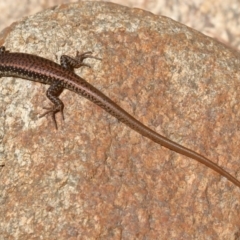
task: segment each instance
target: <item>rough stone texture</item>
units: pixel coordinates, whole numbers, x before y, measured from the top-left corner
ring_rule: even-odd
[[[45,96],[47,86],[19,79],[2,78],[0,88],[0,134],[1,138],[0,161],[6,165],[0,169],[0,239],[239,239],[240,233],[240,190],[223,177],[195,161],[162,147],[139,135],[90,102],[79,96],[66,90],[61,97],[65,104],[65,123],[58,116],[59,130],[55,131],[49,117],[38,119],[38,113],[42,113],[42,106],[47,106],[49,102]],[[56,61],[64,54],[74,55],[77,50],[85,51],[92,50],[102,61],[91,59],[85,61],[91,65],[92,69],[84,68],[76,72],[81,75],[141,121],[163,135],[208,157],[215,162],[240,179],[239,94],[239,55],[216,41],[165,17],[157,16],[139,9],[132,9],[109,3],[93,3],[83,2],[47,10],[13,25],[2,33],[0,43],[12,51],[19,51],[37,54]]]
[[[224,43],[236,49],[240,50],[240,33],[239,29],[240,7],[240,0],[230,0],[226,1],[218,0],[195,0],[187,1],[165,0],[107,0],[113,2],[131,7],[135,7],[147,10],[157,14],[163,15],[171,18],[210,36],[215,38]],[[1,16],[0,14],[0,29],[4,28],[13,22],[19,20],[21,17],[30,15],[55,5],[66,3],[74,2],[77,0],[21,0],[20,3],[16,9],[16,1],[1,1],[0,3]],[[106,0],[98,0],[102,2]]]

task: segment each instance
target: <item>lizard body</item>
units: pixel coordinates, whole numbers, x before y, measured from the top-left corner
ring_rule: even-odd
[[[63,115],[63,111],[64,105],[59,97],[63,90],[67,89],[76,93],[88,99],[102,108],[122,122],[140,134],[165,147],[169,149],[193,159],[207,166],[225,177],[237,186],[240,187],[240,182],[234,177],[222,168],[210,160],[203,156],[177,143],[172,141],[152,130],[140,122],[115,103],[104,94],[79,76],[74,73],[74,68],[78,68],[82,66],[89,66],[83,63],[84,58],[98,58],[91,56],[91,52],[87,52],[82,54],[77,53],[76,57],[72,58],[66,55],[61,56],[61,65],[58,64],[50,60],[31,54],[12,52],[7,51],[3,45],[0,49],[0,77],[16,77],[50,85],[46,95],[54,105],[53,107],[48,109],[41,117],[47,114],[51,114],[55,126],[57,129],[57,124],[55,118],[55,114],[59,112]]]

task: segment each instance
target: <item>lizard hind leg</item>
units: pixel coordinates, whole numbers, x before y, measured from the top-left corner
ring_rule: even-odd
[[[1,46],[0,49],[0,54],[10,53],[9,52],[9,50],[6,50],[5,46]]]
[[[60,112],[62,116],[63,121],[64,120],[64,116],[63,112],[64,106],[63,102],[59,99],[59,96],[62,92],[64,88],[61,84],[60,82],[56,81],[49,87],[46,93],[47,98],[53,103],[53,106],[51,107],[44,107],[42,108],[48,110],[44,112],[44,113],[39,116],[40,118],[46,116],[44,115],[50,114],[55,127],[57,130],[57,124],[55,116],[56,113]]]
[[[75,68],[79,68],[83,66],[90,67],[91,67],[90,65],[83,62],[84,59],[88,58],[92,58],[100,60],[102,60],[103,59],[90,55],[93,53],[89,51],[80,54],[78,50],[76,53],[76,56],[74,58],[67,55],[62,55],[60,61],[61,66],[65,68],[66,69],[73,71]]]

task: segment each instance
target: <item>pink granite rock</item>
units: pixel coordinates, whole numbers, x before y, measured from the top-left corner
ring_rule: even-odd
[[[38,118],[43,106],[47,106],[49,102],[45,96],[47,86],[16,78],[2,78],[0,88],[0,134],[1,138],[0,161],[6,165],[0,169],[0,239],[239,239],[240,232],[240,190],[220,175],[195,161],[162,147],[138,134],[89,101],[71,92],[65,90],[61,97],[65,105],[65,122],[58,115],[59,131],[55,130],[50,118]],[[240,112],[239,108],[240,72],[239,53],[234,52],[216,41],[170,19],[137,9],[133,9],[109,3],[82,2],[50,9],[23,20],[11,26],[2,33],[0,45],[5,45],[8,50],[33,53],[58,62],[62,54],[75,55],[76,51],[93,51],[95,56],[102,57],[102,62],[90,58],[85,61],[93,67],[75,71],[103,92],[136,118],[162,135],[207,157],[240,180]]]

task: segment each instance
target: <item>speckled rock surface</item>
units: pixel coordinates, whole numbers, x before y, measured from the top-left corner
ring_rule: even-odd
[[[201,32],[209,36],[217,39],[227,45],[232,47],[232,48],[240,50],[240,39],[239,37],[240,33],[239,28],[240,6],[240,0],[230,0],[226,1],[218,0],[195,0],[187,1],[165,0],[153,0],[149,1],[137,0],[108,0],[108,2],[113,2],[130,7],[136,7],[161,15],[169,17]],[[16,5],[15,1],[0,1],[0,8],[1,12],[0,19],[0,29],[2,29],[25,16],[31,15],[50,7],[65,3],[75,2],[75,0],[21,0],[21,5],[20,3],[16,9]],[[106,0],[98,0],[103,2]]]
[[[6,165],[0,169],[0,239],[194,239],[238,239],[240,234],[239,209],[240,190],[223,177],[195,161],[162,147],[139,135],[87,100],[66,90],[61,97],[65,104],[65,122],[58,116],[59,130],[55,131],[49,117],[38,119],[38,114],[42,112],[42,106],[47,106],[49,102],[45,96],[47,86],[19,79],[2,78],[0,89],[0,134],[1,138],[0,161]],[[77,73],[86,79],[134,116],[148,126],[167,137],[206,156],[240,179],[239,90],[239,55],[216,41],[165,17],[157,16],[139,9],[132,9],[109,3],[83,3],[65,5],[42,12],[13,25],[1,34],[0,45],[4,44],[9,50],[33,53],[57,61],[62,54],[75,55],[76,51],[93,51],[102,61],[91,59],[85,61],[93,67],[77,70]]]

